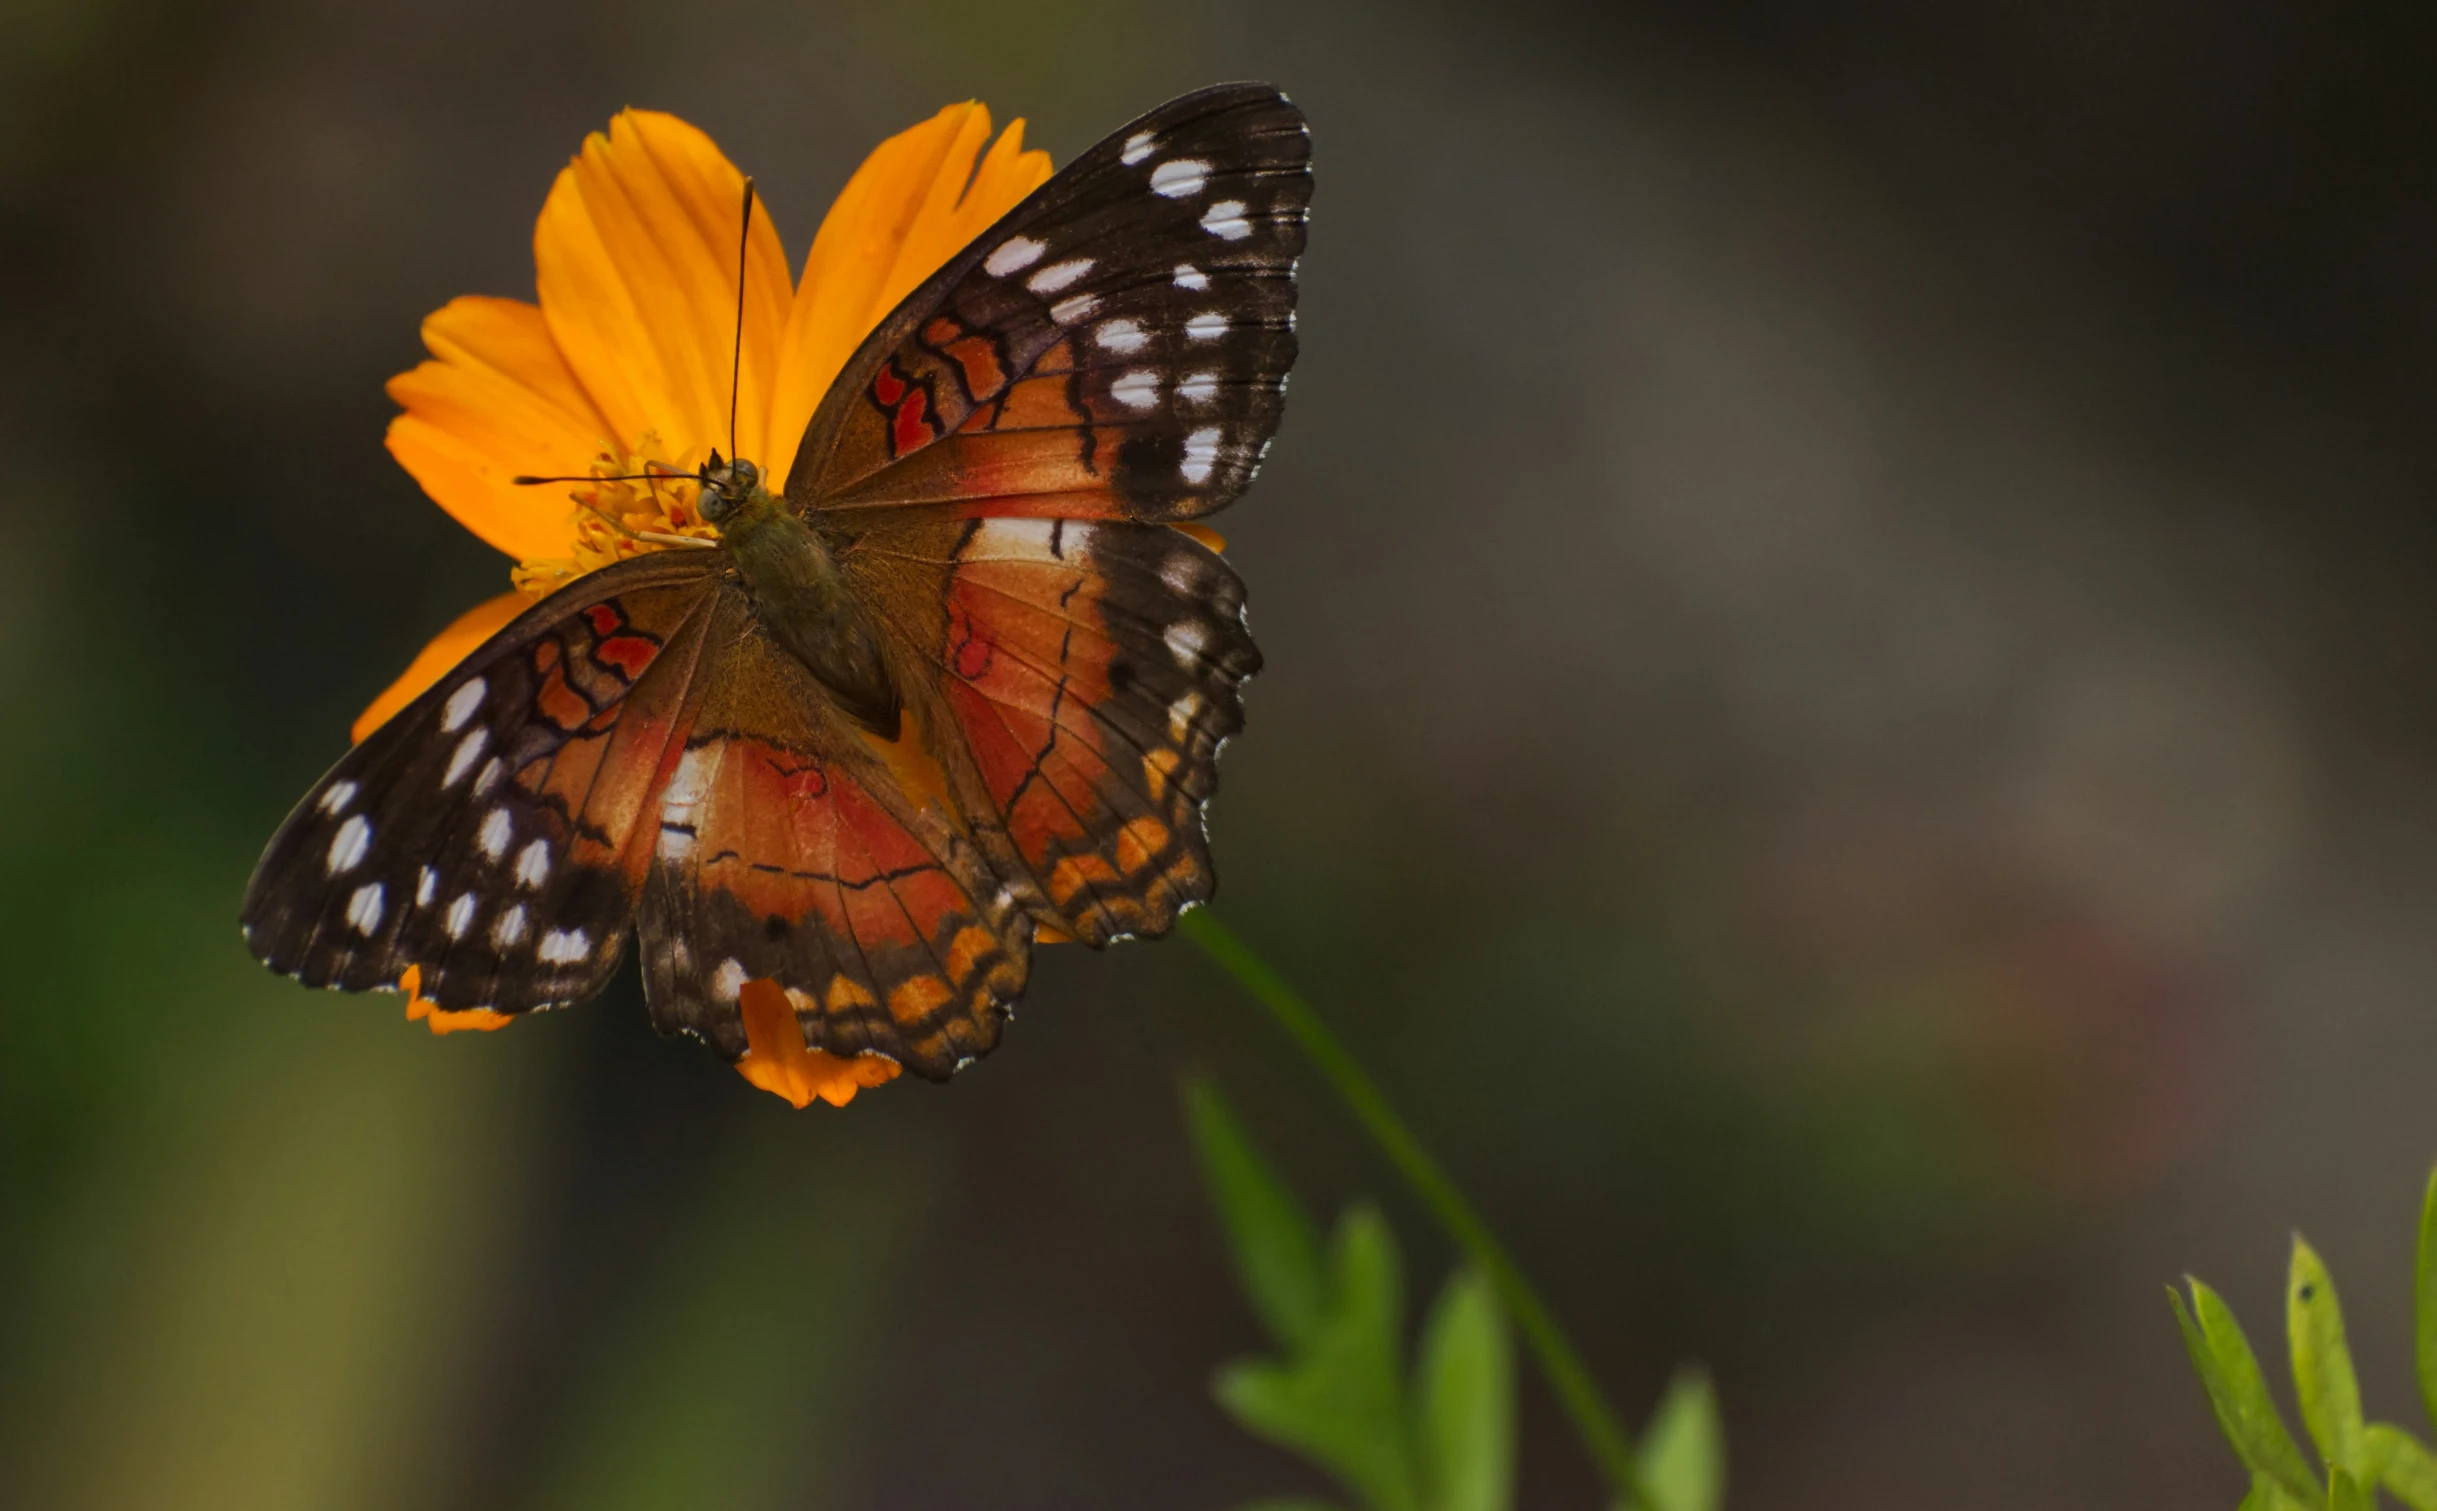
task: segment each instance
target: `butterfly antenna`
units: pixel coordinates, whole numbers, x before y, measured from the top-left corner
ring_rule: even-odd
[[[671,469],[665,471],[618,475],[599,475],[595,474],[552,476],[517,475],[511,478],[512,485],[522,487],[564,482],[653,481],[692,478],[692,474]]]
[[[731,378],[730,457],[737,455],[737,419],[741,372],[742,326],[744,318],[749,231],[755,199],[755,184],[751,176],[744,178],[738,261],[738,290]]]

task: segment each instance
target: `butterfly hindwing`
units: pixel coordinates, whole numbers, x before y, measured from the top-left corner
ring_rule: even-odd
[[[1214,790],[1218,750],[1242,725],[1240,684],[1258,669],[1259,655],[1243,623],[1242,583],[1216,553],[1178,530],[1128,521],[1051,520],[1016,517],[939,523],[876,535],[858,558],[875,578],[884,562],[924,568],[945,579],[938,612],[924,620],[895,614],[887,626],[922,658],[944,722],[959,733],[948,762],[969,796],[963,811],[996,816],[971,828],[1004,875],[1022,877],[1042,919],[1089,944],[1166,932],[1183,906],[1209,899],[1215,886],[1201,811]]]
[[[1029,967],[1029,928],[986,861],[938,808],[906,796],[923,779],[889,764],[890,754],[833,709],[810,674],[758,628],[739,600],[712,631],[718,660],[685,748],[659,801],[657,842],[640,913],[647,998],[662,1031],[693,1033],[734,1059],[748,1048],[738,998],[746,980],[770,979],[785,992],[810,1047],[841,1056],[877,1052],[924,1076],[940,1078],[991,1048]]]
[[[1226,85],[1173,100],[1090,149],[946,265],[871,335],[815,415],[786,490],[799,509],[840,514],[883,506],[939,505],[964,513],[1173,520],[1205,515],[1230,503],[1250,481],[1280,417],[1284,381],[1296,355],[1294,269],[1303,247],[1310,189],[1309,134],[1299,109],[1267,85]]]
[[[598,990],[618,963],[640,880],[627,849],[681,733],[718,579],[709,551],[659,554],[590,574],[524,613],[348,753],[307,795],[274,836],[250,882],[242,917],[247,942],[269,964],[309,984],[352,990],[393,990],[410,966],[419,970],[419,994],[445,1009],[515,1013],[578,1000]]]

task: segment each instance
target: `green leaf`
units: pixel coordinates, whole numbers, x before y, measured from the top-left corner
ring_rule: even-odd
[[[2321,1511],[2315,1504],[2297,1498],[2285,1490],[2269,1475],[2254,1472],[2250,1489],[2237,1511]]]
[[[2297,1234],[2294,1239],[2289,1270],[2287,1319],[2290,1352],[2301,1413],[2307,1431],[2326,1462],[2356,1478],[2364,1477],[2362,1436],[2364,1429],[2357,1378],[2347,1343],[2338,1297],[2328,1270],[2311,1246]]]
[[[2390,1423],[2371,1424],[2364,1433],[2364,1478],[2375,1482],[2415,1511],[2437,1511],[2437,1455],[2407,1431]]]
[[[1222,1368],[1214,1388],[1219,1401],[1249,1432],[1308,1456],[1344,1483],[1372,1511],[1423,1511],[1404,1407],[1399,1333],[1403,1312],[1399,1266],[1393,1238],[1377,1210],[1366,1205],[1352,1209],[1342,1218],[1333,1247],[1329,1306],[1291,1359],[1244,1361]]]
[[[1479,1272],[1466,1268],[1454,1273],[1440,1292],[1425,1326],[1415,1376],[1415,1439],[1426,1505],[1434,1511],[1506,1511],[1512,1500],[1515,1420],[1515,1391],[1511,1344],[1493,1287]]]
[[[2190,1306],[2170,1287],[2169,1296],[2195,1367],[2200,1375],[2220,1425],[2245,1467],[2274,1478],[2280,1487],[2310,1504],[2322,1504],[2325,1496],[2271,1400],[2255,1356],[2238,1323],[2216,1292],[2193,1278]]]
[[[1656,1505],[1652,1511],[1717,1511],[1723,1501],[1725,1466],[1723,1433],[1712,1387],[1705,1371],[1688,1367],[1677,1372],[1655,1411],[1641,1441],[1642,1479]]]
[[[2425,1409],[2433,1423],[2437,1423],[2437,1170],[2433,1170],[2424,1198],[2415,1264],[2415,1358],[2417,1374]]]
[[[1188,1125],[1208,1185],[1228,1237],[1239,1280],[1256,1314],[1279,1346],[1291,1352],[1307,1345],[1320,1326],[1326,1292],[1319,1241],[1310,1217],[1251,1144],[1218,1091],[1206,1081],[1189,1080],[1183,1089]]]
[[[2331,1469],[2328,1505],[2329,1511],[2376,1511],[2371,1492],[2365,1488],[2345,1469],[2339,1466]]]

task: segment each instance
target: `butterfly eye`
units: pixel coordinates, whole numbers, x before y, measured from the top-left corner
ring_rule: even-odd
[[[744,459],[736,459],[729,464],[729,486],[740,497],[748,494],[761,482],[757,465]]]
[[[721,523],[735,511],[738,502],[723,488],[706,481],[701,488],[696,505],[697,511],[704,520],[715,525]]]

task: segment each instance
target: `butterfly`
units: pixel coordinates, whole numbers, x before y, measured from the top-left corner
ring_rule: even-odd
[[[776,982],[812,1050],[879,1057],[940,1080],[995,1047],[1043,935],[1101,945],[1164,932],[1216,884],[1203,819],[1221,746],[1242,726],[1241,686],[1259,667],[1239,579],[1192,521],[1229,505],[1251,482],[1279,422],[1295,339],[1296,275],[1311,188],[1309,132],[1299,109],[1266,84],[1206,88],[1155,109],[1076,158],[912,292],[862,343],[816,409],[782,490],[771,492],[750,459],[713,459],[699,471],[700,512],[721,529],[716,548],[649,553],[581,576],[513,620],[339,761],[278,828],[249,883],[241,917],[248,946],[271,968],[334,990],[394,990],[411,967],[438,1008],[516,1014],[585,1000],[609,983],[634,932],[652,1022],[737,1060],[749,1050],[740,1000],[747,982]]]

